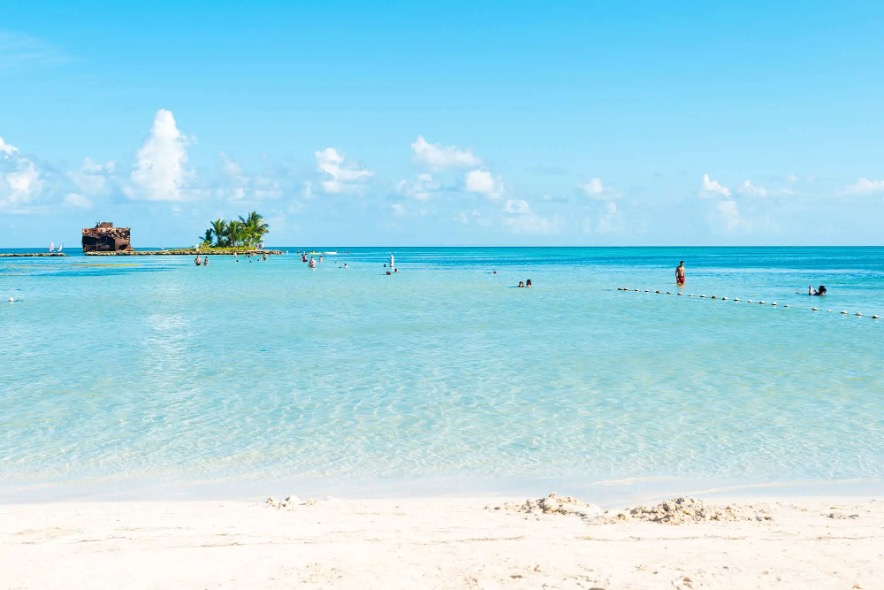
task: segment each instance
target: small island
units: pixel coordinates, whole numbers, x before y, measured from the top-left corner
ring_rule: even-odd
[[[149,256],[205,254],[218,255],[249,254],[255,255],[272,254],[282,254],[282,251],[264,249],[262,241],[269,228],[262,215],[254,211],[232,220],[216,219],[199,239],[199,245],[192,247],[151,250],[136,250],[131,247],[130,238],[130,228],[114,228],[113,223],[107,222],[98,222],[94,228],[83,228],[83,252],[90,256]]]

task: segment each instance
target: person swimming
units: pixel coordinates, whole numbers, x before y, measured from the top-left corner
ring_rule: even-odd
[[[524,282],[523,281],[519,281],[518,286],[518,288],[524,288],[525,286]]]
[[[532,287],[532,283],[531,279],[527,279],[525,285],[526,288],[528,288]]]
[[[827,289],[824,285],[820,285],[818,289],[814,290],[812,285],[809,285],[808,292],[808,296],[825,296],[827,293]]]

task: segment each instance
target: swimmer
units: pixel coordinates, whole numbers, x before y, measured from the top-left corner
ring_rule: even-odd
[[[681,286],[685,286],[685,274],[684,261],[680,261],[679,266],[675,270],[675,276],[677,285]]]
[[[209,262],[208,256],[206,255],[203,261],[203,266],[208,266]]]
[[[532,287],[532,283],[531,279],[527,279],[526,284],[525,282],[525,286],[526,288],[530,288]]]
[[[523,282],[524,281],[519,281],[518,286],[518,288],[524,288],[525,286]]]
[[[820,285],[818,289],[814,290],[812,285],[809,285],[808,292],[808,296],[826,296],[827,290],[824,285]]]
[[[194,261],[196,266],[201,266],[202,262],[201,256],[197,255]]]

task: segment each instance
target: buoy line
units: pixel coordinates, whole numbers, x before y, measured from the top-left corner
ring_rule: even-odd
[[[640,292],[667,295],[672,295],[671,291],[666,291],[645,289],[641,290],[636,288],[618,287],[616,291],[642,293]],[[858,312],[851,314],[845,310],[841,310],[839,315],[852,315],[859,318],[866,317],[875,320],[881,319],[877,313],[870,316],[865,316],[862,312]],[[729,298],[725,296],[720,297],[716,295],[707,296],[706,294],[700,294],[697,298],[723,301],[729,301]],[[755,303],[762,305],[768,305],[771,307],[779,307],[778,302],[774,301],[768,304],[763,300],[754,301],[747,298],[746,302],[750,304]],[[733,297],[732,302],[741,302],[741,298]],[[815,312],[819,311],[819,307],[811,307],[810,311]],[[790,304],[783,304],[781,308],[791,308]],[[694,294],[690,292],[687,296],[694,299]],[[683,292],[677,292],[676,296],[684,296]],[[826,311],[832,313],[831,308]]]

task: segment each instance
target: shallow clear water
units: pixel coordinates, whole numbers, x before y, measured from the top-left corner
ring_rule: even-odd
[[[674,489],[798,482],[802,490],[844,482],[881,490],[884,469],[884,321],[869,317],[884,314],[884,248],[396,248],[398,275],[384,275],[387,249],[340,249],[311,272],[292,251],[264,262],[216,256],[207,268],[195,267],[190,257],[132,257],[0,258],[0,499],[80,497],[237,496],[284,491],[357,494],[432,492],[588,491],[644,485]],[[674,266],[684,258],[689,279],[681,297],[673,282]],[[806,296],[810,282],[830,288],[826,299]],[[531,290],[513,287],[529,277],[535,285]]]

